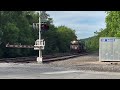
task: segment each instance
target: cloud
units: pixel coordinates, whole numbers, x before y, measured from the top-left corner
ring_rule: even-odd
[[[77,34],[78,39],[87,38],[91,36],[93,36],[95,31],[99,31],[99,29],[104,28],[105,28],[105,19],[106,13],[103,11],[49,11],[46,13],[50,14],[50,17],[52,17],[54,21],[55,26],[57,26],[64,25],[69,27],[75,30],[76,32],[76,36]]]

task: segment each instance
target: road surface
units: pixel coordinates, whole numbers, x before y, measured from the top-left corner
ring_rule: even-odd
[[[62,67],[58,67],[52,66],[48,64],[28,63],[0,63],[0,79],[120,79],[120,73],[110,72],[99,72],[91,71],[75,70]]]

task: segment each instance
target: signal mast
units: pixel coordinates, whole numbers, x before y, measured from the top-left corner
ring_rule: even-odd
[[[46,30],[50,29],[48,28],[50,27],[46,24],[47,20],[47,14],[46,16],[45,11],[39,11],[39,23],[33,23],[33,28],[36,29],[34,28],[39,28],[39,39],[38,38],[35,42],[35,43],[34,47],[33,45],[20,45],[22,44],[18,45],[10,45],[9,43],[5,45],[7,46],[5,47],[16,48],[34,48],[34,50],[39,50],[39,56],[37,58],[37,62],[40,63],[43,61],[42,52],[43,49],[44,51],[45,43],[44,39],[41,39],[41,29]],[[41,24],[41,20],[42,22],[44,24]],[[41,14],[42,12],[42,16]],[[38,26],[39,24],[39,27]],[[42,25],[42,26],[41,27],[41,25]]]
[[[38,63],[43,61],[42,58],[43,60],[42,55],[42,50],[43,50],[45,46],[45,42],[44,39],[41,39],[41,11],[39,11],[39,39],[38,39],[35,41],[34,50],[39,50],[39,57],[37,57],[37,61]]]

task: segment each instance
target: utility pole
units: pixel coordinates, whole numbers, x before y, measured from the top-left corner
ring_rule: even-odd
[[[41,34],[41,20],[40,15],[41,17],[41,11],[39,11],[39,44],[40,46]],[[39,49],[39,56],[37,60],[37,62],[41,62],[42,60],[42,52],[40,47]]]
[[[41,14],[42,13],[44,12],[40,11],[39,12],[39,23],[33,23],[33,28],[39,28],[39,38],[35,41],[35,45],[34,46],[32,45],[10,45],[9,43],[5,45],[7,46],[5,47],[14,48],[34,48],[34,50],[39,50],[39,56],[37,58],[37,62],[40,63],[43,61],[42,54],[42,50],[44,50],[45,44],[45,43],[44,39],[41,39],[41,20],[42,22],[41,17],[45,23],[45,19],[47,18],[44,18],[44,14],[42,17]],[[1,41],[0,43],[1,45]]]
[[[41,11],[39,11],[39,24],[38,22],[39,26],[39,39],[38,39],[35,41],[34,50],[39,50],[39,56],[37,58],[37,62],[40,63],[43,61],[42,52],[43,48],[44,50],[45,43],[44,39],[41,39]]]

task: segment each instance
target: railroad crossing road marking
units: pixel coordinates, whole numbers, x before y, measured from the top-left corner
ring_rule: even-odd
[[[71,70],[69,71],[62,71],[50,72],[40,73],[43,74],[62,74],[75,73],[81,73],[94,74],[99,75],[101,74],[104,75],[102,74],[107,75],[120,75],[120,73],[118,72],[103,72],[95,71],[91,71],[87,70],[89,71],[85,70],[86,71],[82,70]]]
[[[81,71],[77,71],[73,70],[75,71],[63,71],[51,72],[46,72],[41,74],[61,74],[70,73],[79,72]]]

